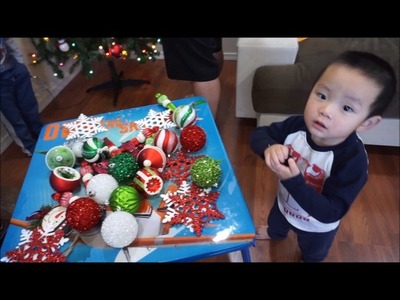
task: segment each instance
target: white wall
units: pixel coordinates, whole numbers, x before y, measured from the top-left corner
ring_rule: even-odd
[[[51,68],[45,61],[39,64],[33,65],[32,64],[31,54],[36,52],[34,47],[31,42],[30,38],[15,38],[16,41],[20,49],[25,55],[25,62],[29,69],[32,77],[32,82],[35,94],[38,100],[40,113],[57,95],[75,76],[80,70],[80,68],[76,68],[72,74],[69,73],[69,69],[72,63],[72,61],[68,63],[64,66],[64,79],[59,79],[53,76]],[[225,60],[237,60],[237,45],[236,45],[238,38],[223,38],[223,48]],[[1,135],[0,146],[1,144],[0,155],[12,142],[12,140],[3,124],[1,124]],[[159,59],[163,59],[162,46],[158,46],[161,53]]]

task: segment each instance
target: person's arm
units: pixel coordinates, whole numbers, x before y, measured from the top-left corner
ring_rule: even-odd
[[[261,157],[263,159],[265,159],[264,154],[265,149],[274,144],[283,144],[288,134],[293,132],[292,128],[299,128],[305,125],[302,116],[293,116],[281,122],[276,122],[271,124],[267,126],[262,126],[255,128],[250,137],[249,142],[250,146],[254,153]]]
[[[287,180],[282,180],[281,182],[299,205],[313,217],[323,223],[329,223],[334,222],[342,218],[347,212],[366,182],[368,175],[368,165],[365,153],[360,151],[357,153],[350,153],[344,154],[339,158],[334,158],[341,161],[335,162],[330,177],[326,179],[321,193],[317,192],[314,188],[306,184],[304,178],[301,174]]]

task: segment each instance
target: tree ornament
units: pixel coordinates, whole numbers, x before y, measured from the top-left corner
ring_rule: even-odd
[[[86,187],[90,179],[92,179],[94,172],[94,170],[90,164],[86,161],[82,161],[81,164],[80,172],[82,179],[83,182]]]
[[[97,117],[88,117],[81,113],[78,119],[68,123],[64,123],[62,127],[66,127],[70,131],[66,139],[69,140],[77,138],[84,139],[91,137],[98,133],[103,132],[109,130],[101,124],[103,116]]]
[[[37,227],[32,230],[21,229],[21,242],[19,243],[17,248],[6,252],[6,256],[0,261],[5,262],[33,262],[37,263],[44,262],[64,262],[68,259],[58,249],[65,244],[69,239],[64,237],[65,232],[61,229],[55,231],[50,233],[46,232],[40,227]]]
[[[172,225],[176,224],[179,225],[184,224],[189,228],[191,232],[195,232],[196,236],[200,236],[205,225],[215,219],[222,219],[226,217],[218,210],[216,203],[220,192],[211,192],[210,189],[202,189],[194,184],[190,184],[184,181],[176,192],[167,191],[167,194],[162,194],[161,197],[165,202],[168,208],[162,223],[169,223]]]
[[[122,153],[122,150],[121,150],[110,140],[106,137],[103,139],[105,143],[108,148],[108,151],[111,157],[115,157],[114,156],[119,154]]]
[[[63,52],[65,52],[69,51],[70,48],[68,43],[65,42],[65,39],[59,39],[58,41],[59,47],[58,45],[59,49]]]
[[[59,166],[61,167],[57,167],[51,172],[49,181],[51,186],[55,191],[60,193],[69,191],[73,191],[79,187],[80,187],[80,182],[81,176],[79,172],[73,168],[64,166]]]
[[[177,184],[177,185],[181,185],[183,181],[188,181],[190,177],[190,170],[192,165],[198,158],[204,156],[196,156],[190,155],[186,152],[184,152],[180,149],[168,157],[166,166],[161,174],[162,179],[165,181],[169,180]]]
[[[123,211],[114,211],[106,216],[102,224],[101,229],[101,235],[103,239],[106,244],[112,247],[118,248],[122,248],[127,246],[131,244],[136,238],[138,233],[138,223],[135,217],[131,214],[127,212]]]
[[[169,129],[161,129],[156,133],[154,138],[153,141],[154,146],[156,146],[163,150],[165,154],[170,154],[176,151],[178,147],[179,143],[179,138],[178,136],[173,130]]]
[[[120,58],[121,56],[121,55],[123,48],[122,46],[118,44],[115,44],[110,47],[109,46],[110,52],[109,52],[113,57]]]
[[[151,168],[145,167],[138,171],[136,174],[133,182],[136,189],[147,197],[150,197],[159,193],[162,189],[163,185],[163,181],[156,170]]]
[[[101,157],[101,155],[105,149],[106,145],[103,139],[95,137],[91,137],[86,140],[83,144],[82,149],[82,155],[84,159],[90,163],[91,163],[98,161]]]
[[[90,198],[86,197],[82,197],[70,203],[67,208],[66,215],[66,219],[67,225],[76,230],[80,232],[83,232],[91,229],[99,223],[102,215],[102,211],[98,203],[94,200]]]
[[[57,167],[63,166],[72,167],[75,165],[76,159],[74,152],[69,148],[66,146],[56,146],[47,151],[45,158],[45,162],[47,167],[51,170],[55,169]]]
[[[157,92],[155,96],[156,98],[158,103],[162,105],[163,107],[168,109],[172,111],[173,112],[175,111],[176,107],[171,101],[165,94],[158,93]]]
[[[206,142],[206,132],[200,127],[196,125],[189,125],[182,129],[180,136],[180,141],[182,148],[182,150],[184,150],[188,152],[195,152],[200,150],[205,146]]]
[[[166,156],[163,150],[158,147],[151,145],[145,145],[145,147],[138,153],[137,160],[138,163],[140,168],[149,167],[156,169],[161,173],[163,170],[166,164]]]
[[[182,105],[177,107],[173,113],[172,117],[174,122],[178,127],[183,128],[196,122],[197,114],[193,104],[189,104],[191,105]]]
[[[68,192],[61,192],[63,193],[57,192],[52,194],[51,196],[53,200],[58,202],[60,205],[61,206],[67,207],[71,202],[81,197],[79,196],[74,196],[72,192],[66,191]]]
[[[109,203],[110,208],[114,211],[120,210],[125,211],[132,214],[136,212],[139,208],[142,197],[139,191],[131,186],[125,185],[121,185],[112,192],[110,196]]]
[[[41,224],[41,227],[44,232],[49,233],[53,232],[59,229],[63,229],[65,227],[66,223],[66,214],[67,208],[64,206],[58,205],[54,207],[43,217]]]
[[[212,186],[216,186],[222,175],[222,171],[218,161],[212,158],[206,156],[198,159],[194,162],[191,168],[191,178],[194,184],[202,188],[211,188]]]
[[[126,182],[132,180],[139,169],[139,166],[137,161],[132,155],[127,152],[122,153],[117,155],[113,157],[109,160],[108,169],[109,174],[113,176],[118,182]]]
[[[98,174],[94,176],[88,183],[86,187],[86,192],[87,196],[95,200],[98,204],[103,205],[108,204],[110,197],[111,193],[118,187],[118,183],[116,179],[112,175],[106,174]]]
[[[98,162],[92,163],[91,165],[93,169],[95,174],[108,174],[108,169],[109,161],[108,159],[104,159]]]
[[[82,158],[82,149],[84,141],[80,139],[75,139],[70,146],[71,149],[77,158]]]

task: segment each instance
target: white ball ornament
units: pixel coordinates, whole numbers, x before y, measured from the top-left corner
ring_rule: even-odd
[[[67,52],[70,48],[68,43],[66,43],[64,39],[59,39],[61,40],[58,40],[59,45],[59,49],[64,52]]]
[[[101,235],[105,243],[110,246],[116,248],[122,248],[127,246],[133,242],[136,238],[138,233],[138,223],[135,217],[131,214],[125,211],[116,211],[109,214],[104,220],[101,227]]]
[[[118,187],[118,183],[116,179],[112,175],[106,174],[97,174],[90,179],[86,187],[86,195],[95,200],[98,204],[103,205],[108,204],[109,199],[112,192]]]
[[[71,146],[71,150],[72,150],[77,158],[82,158],[82,147],[84,142],[81,140],[77,140],[73,142]]]

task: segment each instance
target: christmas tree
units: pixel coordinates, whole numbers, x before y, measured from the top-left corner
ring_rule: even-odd
[[[31,38],[32,43],[37,51],[37,53],[32,54],[32,63],[36,64],[45,61],[51,66],[55,76],[61,79],[64,77],[63,67],[68,60],[73,59],[74,61],[68,72],[72,73],[77,66],[82,66],[82,72],[88,76],[93,75],[92,62],[104,59],[126,59],[136,57],[137,62],[144,63],[148,61],[154,61],[159,54],[156,46],[161,40],[157,38],[119,38],[115,37],[103,38],[98,37],[94,38],[78,38],[74,37],[62,38],[57,38],[46,37],[42,38]]]

